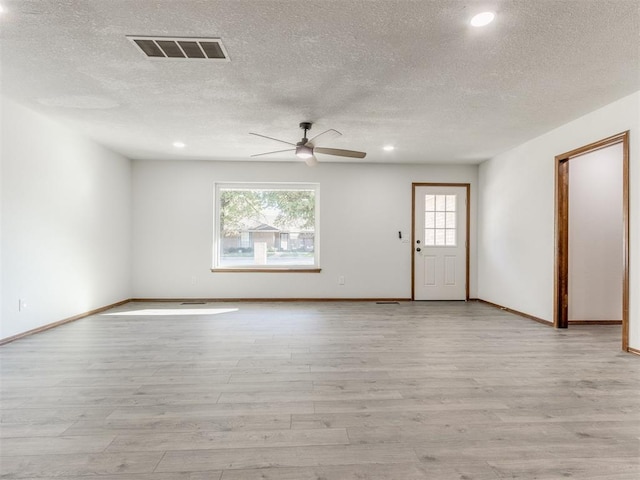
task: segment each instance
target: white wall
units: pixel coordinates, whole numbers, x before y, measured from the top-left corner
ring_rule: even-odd
[[[569,161],[569,260],[568,319],[585,321],[598,320],[622,320],[623,236],[623,147],[621,143],[574,158]]]
[[[519,146],[480,165],[479,172],[478,252],[478,297],[547,320],[553,320],[554,250],[554,198],[555,156],[630,129],[630,226],[631,230],[630,251],[630,347],[640,349],[640,91],[628,96]]]
[[[471,183],[471,244],[470,294],[476,296],[476,262],[475,221],[477,186],[477,166],[431,166],[323,163],[312,169],[301,163],[252,163],[173,161],[133,161],[133,298],[409,298],[411,294],[411,245],[398,240],[398,230],[411,234],[411,182],[450,182]],[[321,273],[212,273],[213,191],[215,182],[320,182],[320,251]],[[339,275],[345,276],[345,285],[338,285]]]
[[[1,108],[1,154],[2,176],[1,199],[1,241],[2,275],[0,338],[5,338],[122,300],[130,297],[131,173],[130,161],[103,148],[45,117],[3,98]],[[18,299],[24,299],[28,306],[22,312],[18,311]]]

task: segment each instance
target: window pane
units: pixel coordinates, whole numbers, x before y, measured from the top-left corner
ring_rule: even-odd
[[[244,186],[223,186],[218,186],[218,201],[216,206],[218,227],[215,267],[229,268],[275,267],[280,268],[311,267],[316,266],[316,185],[310,185],[306,188],[297,188],[293,189],[289,186],[274,188],[252,188],[248,185]]]
[[[446,210],[451,212],[455,212],[456,210],[456,195],[447,195],[446,198]]]
[[[438,211],[445,211],[445,195],[436,195],[435,204],[436,205],[435,210]]]
[[[425,211],[433,211],[435,207],[435,196],[433,195],[425,195]]]
[[[447,212],[446,215],[446,228],[456,228],[456,213],[454,212]]]
[[[280,236],[280,249],[286,252],[289,248],[288,249],[289,241],[289,234],[287,233],[281,233]]]
[[[434,228],[435,226],[435,212],[429,212],[425,213],[425,228]]]
[[[435,224],[436,228],[445,228],[445,213],[443,212],[436,212],[435,215]]]
[[[429,230],[425,230],[425,245],[428,246],[434,246],[435,244],[435,231],[432,229],[427,229]]]
[[[446,245],[449,246],[456,246],[456,230],[451,229],[447,229],[446,232],[445,237]]]
[[[435,232],[435,245],[438,246],[444,246],[445,244],[445,230],[443,229],[436,229]]]
[[[250,245],[250,233],[247,231],[243,231],[245,232],[241,232],[240,239],[240,247],[247,247],[247,249]]]

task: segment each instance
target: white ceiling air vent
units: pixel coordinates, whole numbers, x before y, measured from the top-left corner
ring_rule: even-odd
[[[164,37],[126,36],[145,56],[151,59],[196,60],[231,61],[224,46],[219,38],[198,38]]]

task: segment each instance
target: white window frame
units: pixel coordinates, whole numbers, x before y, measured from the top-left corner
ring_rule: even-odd
[[[259,182],[214,182],[213,226],[212,272],[307,272],[316,273],[320,271],[320,183]],[[315,190],[315,207],[314,246],[314,265],[290,265],[284,266],[270,265],[220,266],[220,258],[222,246],[221,241],[220,215],[219,208],[221,191],[227,189],[260,190],[281,190],[285,191],[298,190]]]

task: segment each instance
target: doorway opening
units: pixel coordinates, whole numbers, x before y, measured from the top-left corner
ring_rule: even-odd
[[[614,212],[616,217],[621,219],[622,225],[618,225],[621,235],[618,240],[621,244],[615,246],[622,257],[614,260],[620,264],[614,282],[618,282],[616,294],[621,296],[622,350],[628,352],[629,320],[629,130],[599,141],[556,156],[556,230],[554,308],[554,327],[559,328],[566,328],[573,323],[619,323],[618,320],[572,320],[570,309],[576,291],[572,289],[570,283],[572,267],[569,262],[572,252],[570,236],[570,227],[577,229],[578,222],[570,217],[570,201],[577,203],[579,197],[572,193],[575,189],[570,191],[570,165],[578,166],[581,159],[595,159],[591,154],[615,146],[619,147],[615,160],[621,163],[621,173],[617,180],[621,193],[621,204],[618,203],[620,211]],[[574,170],[576,181],[580,177],[579,170]]]

